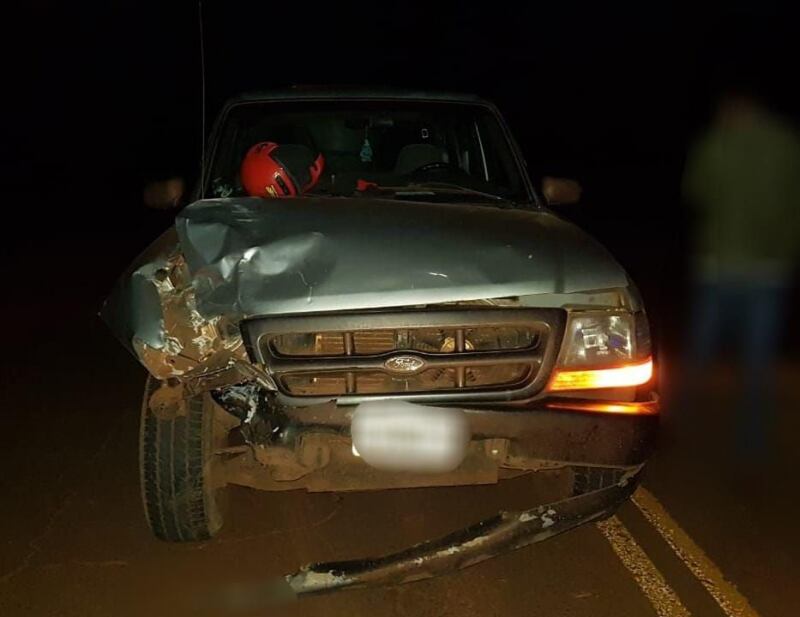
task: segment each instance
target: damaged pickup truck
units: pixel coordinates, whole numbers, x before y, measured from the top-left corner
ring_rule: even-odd
[[[103,308],[103,317],[149,372],[143,398],[140,442],[142,495],[149,527],[163,541],[210,539],[223,525],[223,493],[228,484],[267,490],[354,491],[496,483],[524,474],[562,477],[560,498],[525,510],[504,511],[475,525],[386,556],[307,566],[285,579],[296,594],[375,582],[405,582],[463,567],[610,515],[633,491],[653,443],[658,415],[648,323],[639,295],[623,269],[595,240],[548,210],[545,204],[574,199],[575,183],[547,178],[541,192],[531,183],[519,150],[494,106],[476,97],[407,91],[292,89],[238,98],[226,104],[211,134],[206,164],[191,203],[178,213],[174,225],[131,266]]]

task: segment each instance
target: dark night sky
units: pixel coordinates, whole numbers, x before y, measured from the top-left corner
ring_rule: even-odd
[[[471,90],[495,100],[507,115],[529,157],[543,165],[593,165],[609,154],[634,160],[664,152],[664,146],[679,148],[704,111],[713,79],[751,78],[796,48],[786,19],[766,2],[737,3],[743,8],[710,9],[680,8],[664,1],[610,6],[599,3],[493,3],[439,2],[414,5],[407,2],[329,3],[240,3],[208,1],[204,4],[209,116],[230,93],[293,83],[377,83]],[[102,162],[116,174],[128,174],[132,162],[142,170],[167,163],[155,159],[153,150],[173,149],[181,165],[194,156],[199,136],[199,69],[197,4],[118,2],[115,7],[40,1],[31,8],[29,53],[9,64],[24,86],[26,113],[36,112],[39,135],[70,139],[82,146],[113,147],[120,156]]]
[[[792,20],[773,3],[753,0],[704,9],[659,1],[630,3],[486,2],[259,3],[213,2],[204,2],[209,125],[222,100],[238,91],[293,84],[378,84],[472,91],[494,100],[506,116],[535,175],[548,173],[577,177],[585,187],[584,205],[564,213],[599,237],[640,281],[654,270],[679,275],[689,217],[678,200],[678,182],[687,141],[702,122],[717,86],[744,82],[773,97],[789,113],[797,110],[797,99],[791,91],[790,59],[800,57]],[[197,167],[200,138],[200,72],[197,4],[193,3],[62,3],[40,0],[31,4],[5,44],[6,105],[11,103],[9,190],[28,206],[12,209],[7,224],[19,216],[24,226],[35,206],[41,235],[75,256],[107,249],[109,273],[125,264],[169,220],[141,208],[142,180],[178,170],[190,176]],[[659,303],[665,291],[643,285],[645,295]],[[23,234],[16,236],[24,255],[30,241]]]
[[[612,159],[616,164],[655,163],[678,156],[705,109],[715,80],[752,79],[769,67],[780,82],[775,64],[795,47],[788,24],[768,2],[737,3],[741,8],[712,9],[680,8],[664,1],[610,6],[605,3],[493,3],[440,2],[418,5],[394,1],[363,3],[241,3],[208,1],[204,4],[209,118],[227,96],[240,91],[296,83],[379,83],[475,91],[496,101],[506,114],[533,166],[589,174]],[[71,6],[40,1],[32,9],[30,52],[10,68],[20,73],[26,115],[33,116],[37,138],[63,139],[89,156],[109,149],[111,156],[94,157],[114,185],[135,169],[147,176],[166,166],[192,167],[200,135],[198,27],[197,4],[118,2],[114,8],[74,2]],[[90,171],[82,166],[93,161],[82,158],[61,171],[70,183]],[[36,148],[25,122],[15,126],[34,155]],[[24,156],[17,174],[24,176]]]

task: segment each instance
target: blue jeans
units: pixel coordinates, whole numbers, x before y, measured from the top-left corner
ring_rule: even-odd
[[[736,413],[736,428],[737,448],[741,454],[756,455],[765,453],[768,427],[774,419],[775,407],[773,379],[788,292],[788,284],[754,281],[724,281],[712,283],[700,283],[695,286],[692,309],[691,338],[686,366],[689,382],[700,380],[720,350],[724,335],[730,340],[741,372],[739,403]]]

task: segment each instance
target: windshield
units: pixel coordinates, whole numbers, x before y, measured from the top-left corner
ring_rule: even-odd
[[[498,200],[528,202],[529,198],[511,147],[497,119],[490,109],[479,105],[438,102],[364,101],[328,101],[243,103],[232,107],[226,117],[215,148],[206,192],[213,197],[245,196],[239,175],[242,159],[251,146],[262,141],[303,146],[325,157],[324,173],[310,194],[345,196],[377,195],[393,199],[475,202]]]

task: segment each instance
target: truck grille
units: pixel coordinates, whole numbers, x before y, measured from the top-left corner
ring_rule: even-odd
[[[379,371],[357,371],[319,374],[315,373],[292,373],[281,377],[282,385],[288,393],[300,396],[314,396],[356,394],[396,394],[505,385],[512,385],[520,382],[528,375],[532,367],[525,364],[504,365],[504,366],[464,368],[463,385],[459,385],[459,372],[457,368],[440,368],[428,369],[411,376],[398,376]],[[348,386],[348,379],[352,380]]]
[[[404,329],[346,332],[319,332],[277,335],[270,342],[274,354],[286,357],[300,357],[356,355],[373,355],[399,351],[413,351],[436,354],[460,351],[496,351],[533,348],[539,343],[539,332],[530,326],[487,326],[461,329],[451,328],[432,328]]]
[[[508,393],[530,394],[541,386],[554,359],[563,322],[562,311],[543,309],[472,309],[459,311],[439,310],[331,315],[308,315],[255,318],[243,322],[242,330],[251,357],[264,365],[273,375],[283,395],[293,398],[365,398],[388,395],[406,398],[435,397],[440,400],[478,394],[509,399]]]

